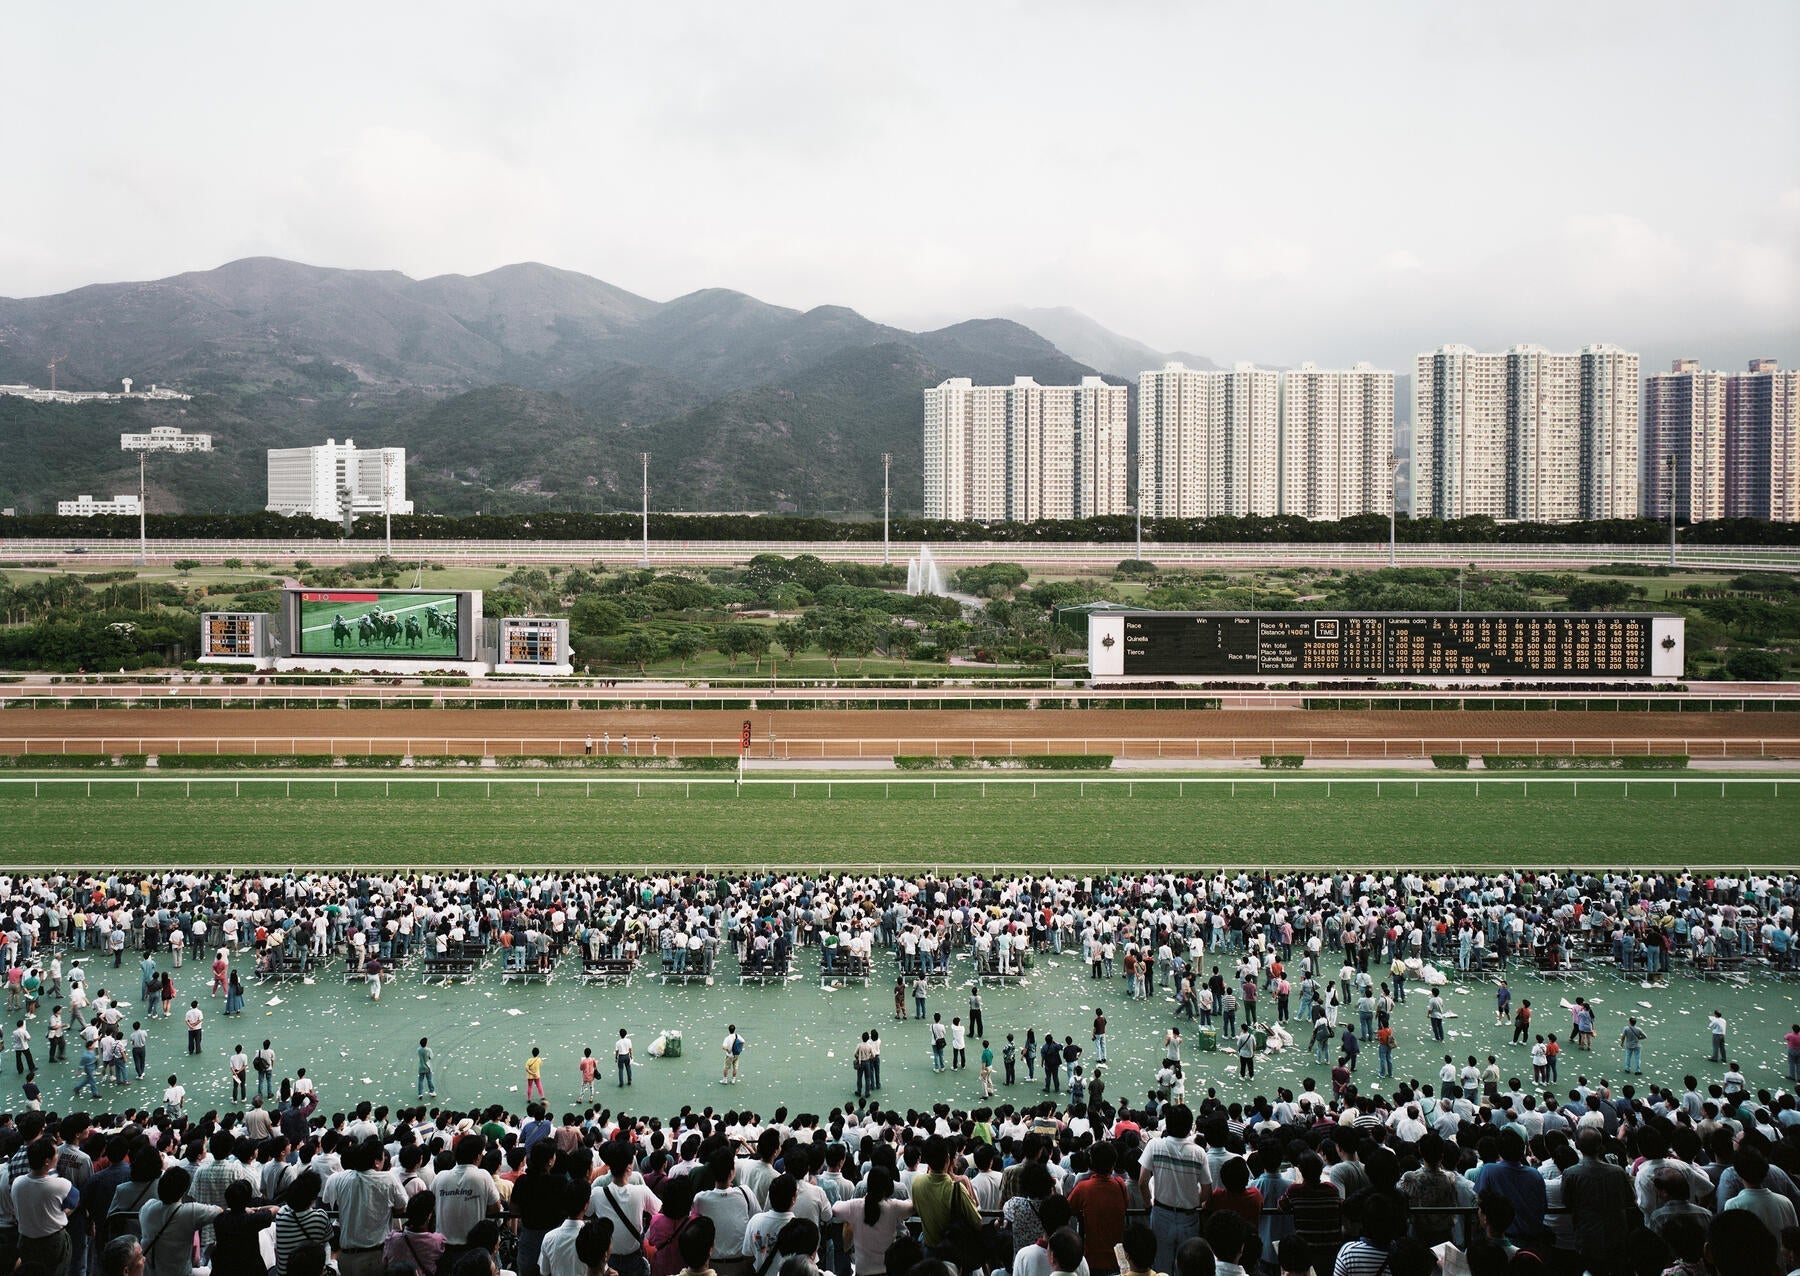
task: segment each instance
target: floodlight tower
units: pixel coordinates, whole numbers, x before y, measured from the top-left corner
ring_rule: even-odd
[[[890,483],[890,474],[892,455],[884,452],[881,457],[884,473],[883,550],[883,567],[890,565],[889,525],[891,488]]]
[[[642,554],[639,566],[646,569],[651,566],[649,546],[648,521],[648,463],[651,456],[648,452],[640,453],[643,470],[642,505]]]

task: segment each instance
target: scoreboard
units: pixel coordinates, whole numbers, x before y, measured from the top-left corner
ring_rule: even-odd
[[[1504,613],[1118,612],[1089,614],[1089,664],[1092,677],[1176,679],[1330,679],[1362,677],[1392,679],[1561,679],[1582,680],[1680,678],[1684,663],[1683,618],[1675,616],[1625,613],[1515,612]]]
[[[500,623],[495,668],[523,673],[564,673],[572,671],[569,638],[569,620],[561,618],[539,617],[504,617]]]
[[[267,636],[269,616],[264,612],[247,613],[203,613],[201,620],[201,659],[224,661],[260,661],[268,652]]]

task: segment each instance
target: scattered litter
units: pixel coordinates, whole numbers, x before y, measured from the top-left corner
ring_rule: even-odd
[[[303,985],[310,986],[315,985],[316,981],[311,977],[303,977]]]
[[[272,996],[265,1004],[269,1006],[275,1006],[283,1003],[283,999],[277,995],[278,996]]]
[[[505,1013],[511,1016],[519,1016],[523,1014],[523,1011],[515,1007],[508,1007]]]
[[[361,1079],[361,1083],[365,1085],[372,1085],[374,1083],[372,1078],[365,1077]]]
[[[1636,1003],[1641,1007],[1647,1009],[1653,1009],[1654,1007],[1653,1003],[1647,1000],[1640,1000]]]

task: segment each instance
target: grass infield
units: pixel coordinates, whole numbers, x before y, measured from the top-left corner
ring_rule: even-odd
[[[703,779],[469,777],[0,781],[0,861],[10,866],[224,864],[245,866],[574,865],[669,868],[698,866],[975,865],[1012,869],[1206,866],[1494,867],[1498,866],[1791,865],[1800,783],[1765,780],[1566,778],[1347,781],[1343,779],[1130,780],[754,779],[742,785]]]

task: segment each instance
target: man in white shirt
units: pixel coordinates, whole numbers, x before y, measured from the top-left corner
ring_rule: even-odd
[[[589,1192],[585,1183],[570,1182],[568,1186],[567,1217],[562,1224],[545,1235],[538,1254],[538,1276],[589,1276],[588,1266],[579,1259],[576,1250],[576,1240],[580,1233],[589,1204]]]
[[[483,1135],[472,1131],[463,1136],[454,1149],[455,1165],[437,1176],[433,1185],[437,1203],[438,1229],[451,1247],[466,1247],[469,1231],[479,1220],[500,1213],[500,1199],[498,1189],[491,1175],[478,1164],[487,1145]]]
[[[1138,1181],[1151,1202],[1150,1225],[1157,1238],[1156,1271],[1175,1271],[1175,1253],[1184,1240],[1199,1235],[1199,1207],[1210,1192],[1212,1181],[1206,1153],[1192,1138],[1193,1116],[1185,1104],[1175,1104],[1164,1112],[1164,1133],[1148,1143]]]
[[[742,1250],[760,1267],[773,1252],[780,1232],[793,1217],[793,1206],[796,1195],[795,1179],[783,1174],[773,1179],[768,1190],[768,1208],[756,1214],[747,1222]]]
[[[604,1144],[601,1156],[609,1171],[605,1180],[596,1182],[590,1191],[589,1212],[594,1218],[610,1221],[613,1226],[613,1252],[611,1264],[619,1276],[647,1276],[648,1265],[642,1251],[643,1234],[648,1222],[661,1208],[661,1199],[641,1182],[630,1182],[635,1156],[632,1145],[619,1138]]]

